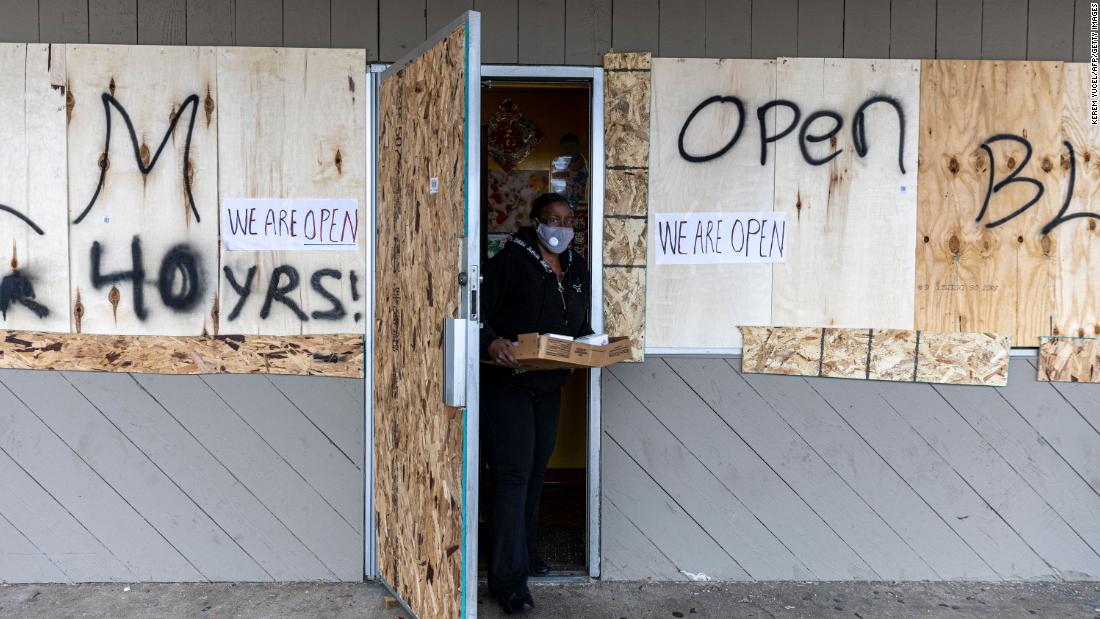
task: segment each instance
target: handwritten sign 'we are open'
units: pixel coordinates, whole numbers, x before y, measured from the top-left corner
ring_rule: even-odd
[[[656,213],[656,264],[713,264],[785,262],[787,220],[785,212],[762,212],[754,213],[732,212],[710,212],[706,213]]]
[[[224,249],[230,251],[358,251],[358,201],[354,199],[318,199],[228,198],[223,201],[221,217],[221,236]]]

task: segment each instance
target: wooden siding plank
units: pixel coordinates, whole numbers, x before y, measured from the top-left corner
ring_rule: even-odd
[[[838,58],[844,56],[845,42],[845,0],[801,0],[798,4],[798,28],[797,55],[803,57],[827,57]]]
[[[429,36],[455,20],[466,11],[475,9],[473,0],[427,0],[426,7],[426,30]],[[491,37],[497,34],[490,32],[486,36]]]
[[[877,385],[869,383],[849,385],[834,380],[811,379],[803,381],[795,381],[767,390],[767,399],[804,438],[890,525],[941,579],[990,580],[999,577],[959,535],[947,520],[922,497],[909,480],[892,465],[844,415],[857,411],[861,413],[884,417],[890,413],[875,392]]]
[[[1026,21],[1027,27],[1027,58],[1035,60],[1056,60],[1069,61],[1073,60],[1074,22],[1074,0],[1043,0],[1042,2],[1029,2]]]
[[[981,33],[981,57],[986,59],[1019,60],[1027,58],[1028,48],[1028,0],[983,0],[983,9]]]
[[[146,454],[208,514],[276,581],[328,580],[334,576],[307,547],[259,499],[162,405],[146,389],[136,375],[69,373],[65,377],[117,427],[125,430],[127,438]],[[164,389],[186,393],[200,393],[208,390],[198,377],[174,377],[160,381]],[[234,377],[239,384],[246,385],[264,382],[263,377]],[[347,489],[350,494],[363,493],[356,484]]]
[[[1090,8],[1091,0],[1075,0],[1074,6],[1072,43],[1073,47],[1073,62],[1089,62],[1091,53],[1090,47],[1091,13]]]
[[[283,0],[235,0],[235,9],[234,14],[236,39],[235,44],[242,46],[284,46],[284,6]],[[285,7],[288,13],[301,8],[293,5]],[[329,11],[318,9],[316,12],[327,17]]]
[[[751,57],[769,59],[798,55],[798,21],[790,17],[798,15],[798,0],[752,0],[751,21],[752,19]]]
[[[29,372],[4,375],[4,386],[0,388],[0,449],[17,463],[123,562],[137,580],[164,582],[204,580],[203,576],[190,564],[138,513],[106,482],[64,442],[53,433],[6,385],[21,382]]]
[[[565,0],[519,0],[518,13],[518,38],[520,42],[518,59],[521,64],[550,65],[564,64],[565,54]]]
[[[290,47],[319,48],[327,48],[332,46],[331,27],[331,8],[329,2],[317,2],[313,0],[283,0],[283,45]]]
[[[0,501],[0,512],[16,527],[73,582],[108,582],[133,581],[136,577],[63,506],[56,500],[33,478],[5,453],[0,453],[0,487],[5,489]]]
[[[175,0],[138,0],[138,43],[144,45],[185,45],[187,41],[187,24],[186,3]]]
[[[982,0],[937,0],[936,17],[936,58],[951,59],[981,59],[981,42]]]
[[[152,375],[134,375],[149,393],[276,516],[331,572],[335,579],[360,581],[362,577],[362,538],[354,528],[343,520],[333,508],[326,504],[316,490],[305,481],[206,384],[198,380],[194,390],[178,390],[171,377]]]
[[[816,578],[731,490],[727,482],[719,478],[694,456],[637,397],[649,399],[644,386],[632,381],[631,387],[641,392],[635,397],[619,379],[604,382],[604,396],[613,404],[603,408],[603,430],[652,477],[654,482],[691,516],[710,538],[710,543],[721,547],[753,580],[812,579]],[[739,524],[734,527],[728,526],[731,520]]]
[[[89,18],[89,42],[99,44],[137,44],[138,29],[137,18],[137,0],[88,0]]]
[[[19,380],[9,380],[4,384],[62,440],[152,526],[178,552],[199,572],[204,580],[219,581],[236,580],[263,581],[272,579],[218,524],[189,497],[169,475],[136,446],[71,384],[58,372],[27,372],[19,375]]]
[[[39,550],[36,546],[7,520],[0,509],[0,583],[68,583],[72,582],[48,556]]]
[[[379,61],[378,33],[378,9],[377,0],[331,0],[332,26],[332,46],[338,48],[361,48],[367,51],[366,57],[369,62]]]
[[[89,39],[89,28],[88,0],[40,0],[38,8],[39,24],[39,41],[46,43],[87,43]]]
[[[612,49],[617,52],[657,52],[659,44],[659,0],[614,0],[612,39]]]
[[[240,381],[237,377],[216,375],[202,378],[230,407],[234,409],[255,432],[341,515],[344,520],[362,535],[363,502],[361,493],[352,491],[362,483],[362,472],[299,410],[267,381]]]
[[[37,2],[32,3],[25,0],[0,0],[0,15],[4,15],[4,19],[0,21],[0,41],[16,43],[25,42],[39,42],[39,7]]]
[[[934,58],[936,53],[936,0],[893,0],[891,6],[890,41],[890,58],[913,59]]]
[[[268,377],[274,386],[304,414],[358,467],[362,470],[364,455],[364,386],[361,380],[334,380],[326,378],[303,380],[299,377],[281,376]]]
[[[706,403],[720,415],[791,487],[874,571],[870,579],[929,578],[933,573],[868,505],[859,497],[767,402],[755,379],[762,378],[778,379],[783,386],[785,378],[739,374],[732,369],[720,374],[722,381],[687,374],[683,376]],[[851,578],[868,578],[856,575],[854,569]]]
[[[631,418],[647,414],[646,409],[658,416],[662,424],[684,444],[794,555],[798,562],[797,567],[805,566],[818,579],[874,578],[874,572],[785,481],[776,470],[769,466],[744,440],[738,430],[728,424],[702,400],[715,392],[731,370],[723,359],[656,358],[643,364],[613,366],[606,373],[605,386],[613,381],[625,384],[634,397],[641,397],[641,407],[634,403],[620,413]],[[607,396],[605,400],[605,418],[611,413],[619,412],[616,399]]]
[[[379,0],[379,39],[380,59],[384,62],[393,62],[405,56],[423,42],[429,34],[426,29],[426,0]]]
[[[989,507],[1011,527],[1038,556],[1033,558],[1020,555],[1017,570],[1008,578],[1048,578],[1067,569],[1067,559],[1082,558],[1072,563],[1089,562],[1088,549],[1054,509],[1035,492],[981,434],[965,420],[956,407],[943,398],[946,392],[994,391],[988,388],[970,387],[932,387],[941,398],[920,398],[918,390],[922,388],[914,385],[897,385],[898,389],[884,390],[880,392],[889,403],[922,437],[983,499]]]
[[[475,0],[475,10],[482,12],[482,30],[483,34],[482,49],[482,62],[486,64],[499,63],[518,63],[518,0]]]
[[[565,63],[571,65],[579,65],[602,66],[602,56],[610,50],[612,41],[612,0],[566,0],[565,14],[566,18],[565,35]]]
[[[752,0],[706,0],[706,56],[713,58],[751,58],[752,21],[751,16]]]
[[[612,581],[632,581],[650,579],[661,581],[686,581],[687,577],[681,574],[669,558],[631,522],[613,502],[604,498],[601,505],[602,550],[601,555],[601,580]]]
[[[693,518],[649,476],[611,436],[605,433],[602,445],[604,482],[602,486],[607,500],[613,503],[630,516],[636,527],[667,556],[679,571],[694,575],[704,574],[708,577],[723,580],[749,580],[748,574],[736,564],[734,560],[713,541]]]
[[[188,0],[186,21],[187,33],[187,44],[193,46],[221,46],[236,45],[234,13],[234,3],[221,0]]]
[[[706,37],[707,5],[706,0],[683,0],[676,2],[659,2],[658,13],[658,54],[663,57],[679,58],[706,57]]]
[[[843,56],[847,58],[871,58],[882,59],[891,57],[890,51],[891,41],[891,2],[880,0],[844,0],[844,51]]]

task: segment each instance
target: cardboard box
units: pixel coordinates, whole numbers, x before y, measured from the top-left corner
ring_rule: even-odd
[[[631,358],[631,342],[629,337],[612,337],[607,345],[595,345],[530,333],[518,335],[518,346],[514,346],[511,350],[523,369],[569,369],[602,368]]]

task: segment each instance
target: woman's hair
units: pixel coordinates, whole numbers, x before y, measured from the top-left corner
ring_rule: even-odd
[[[572,208],[568,200],[561,194],[554,192],[548,192],[540,195],[532,201],[531,208],[531,219],[541,219],[549,207],[554,204],[559,202],[563,203]]]

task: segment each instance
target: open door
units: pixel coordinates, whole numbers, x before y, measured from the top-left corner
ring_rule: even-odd
[[[413,613],[424,619],[476,617],[476,503],[478,448],[478,331],[477,308],[480,244],[479,221],[480,15],[469,11],[380,75],[377,110],[376,265],[374,348],[374,474],[378,575]]]

